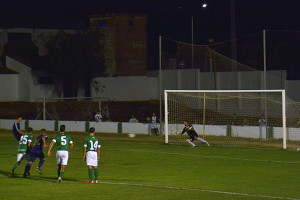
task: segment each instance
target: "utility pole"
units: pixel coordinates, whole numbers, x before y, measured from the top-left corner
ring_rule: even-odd
[[[192,69],[194,69],[194,17],[192,14],[191,19],[191,36],[192,50]]]
[[[231,0],[230,3],[231,22],[231,58],[235,61],[237,61],[237,54],[236,37],[236,30],[235,13],[235,0]],[[236,65],[232,64],[234,65],[232,66],[235,72]]]

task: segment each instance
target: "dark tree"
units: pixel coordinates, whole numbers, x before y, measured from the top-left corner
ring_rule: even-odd
[[[87,97],[91,96],[90,91],[91,80],[97,75],[105,70],[103,52],[102,35],[98,32],[84,31],[86,32],[77,32],[76,34],[66,33],[62,31],[51,37],[47,43],[48,53],[45,57],[47,64],[46,71],[51,74],[54,75],[55,79],[59,82],[63,83],[63,91],[65,97],[77,97],[77,92],[80,86],[84,84],[85,92],[85,96]]]

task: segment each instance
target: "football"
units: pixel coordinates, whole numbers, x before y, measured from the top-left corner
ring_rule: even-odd
[[[132,138],[136,137],[136,135],[132,133],[129,133],[128,136],[128,138]]]

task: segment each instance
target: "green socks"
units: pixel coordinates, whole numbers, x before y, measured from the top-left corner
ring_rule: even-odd
[[[92,169],[88,169],[89,180],[92,181],[93,181],[93,173],[95,177],[95,181],[98,180],[98,168],[93,168],[95,169],[90,168]]]
[[[64,172],[60,172],[60,176],[58,176],[62,179],[64,175]]]
[[[94,180],[93,179],[93,169],[88,169],[88,173],[90,181]]]
[[[13,171],[19,166],[19,162],[16,162],[13,166],[12,171]]]
[[[95,181],[96,180],[98,180],[98,168],[94,168]]]

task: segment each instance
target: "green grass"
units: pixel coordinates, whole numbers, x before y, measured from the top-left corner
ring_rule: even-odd
[[[22,162],[15,172],[17,176],[12,178],[9,173],[16,159],[17,143],[10,132],[1,131],[0,136],[0,199],[106,199],[186,199],[272,199],[300,198],[300,152],[287,150],[239,147],[211,146],[200,145],[196,148],[191,148],[186,145],[167,145],[154,141],[158,138],[139,137],[138,139],[128,140],[123,135],[119,136],[106,134],[100,135],[102,147],[99,169],[100,184],[85,184],[88,179],[87,169],[82,158],[82,150],[83,140],[86,134],[82,133],[70,133],[75,143],[62,184],[58,184],[56,178],[56,170],[55,151],[52,152],[52,157],[47,157],[43,169],[41,177],[35,170],[38,160],[33,165],[31,169],[31,177],[23,180],[22,175],[26,162]],[[51,132],[48,143],[54,137]]]

